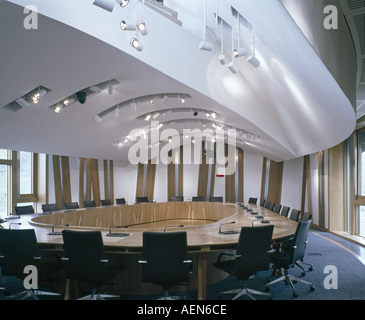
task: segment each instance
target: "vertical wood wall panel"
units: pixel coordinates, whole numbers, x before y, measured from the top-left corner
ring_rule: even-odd
[[[104,199],[109,199],[109,183],[108,166],[108,161],[106,160],[103,161],[104,179]]]
[[[153,163],[152,165],[151,160],[149,160],[147,167],[146,186],[145,196],[148,197],[149,201],[153,201],[154,197],[155,178],[156,174],[156,164]]]
[[[136,193],[136,197],[141,197],[142,195],[143,180],[144,168],[144,164],[138,163],[137,178]],[[136,199],[133,200],[136,201]]]
[[[114,202],[114,163],[111,159],[111,161],[109,161],[109,173],[110,175],[109,180],[110,186],[109,184],[110,193],[110,197],[113,204]]]
[[[63,197],[64,204],[72,201],[71,198],[71,187],[70,174],[69,157],[63,156],[61,156],[62,174]]]
[[[97,159],[93,159],[92,166],[93,166],[92,173],[92,178],[93,196],[93,200],[95,201],[96,205],[96,206],[100,206],[100,193],[99,174],[98,161]]]
[[[201,158],[202,160],[200,165],[199,166],[199,174],[198,185],[197,196],[200,197],[204,197],[206,198],[207,189],[208,173],[209,166],[206,162],[206,157],[204,154],[204,140],[202,143],[201,154]]]
[[[85,171],[84,164],[84,158],[80,158],[79,161],[79,207],[82,208],[83,208],[84,192],[84,169]]]
[[[59,209],[63,208],[62,193],[61,176],[60,157],[56,155],[54,155],[52,156],[53,164],[54,180],[55,194],[56,204],[57,202]]]
[[[238,199],[239,202],[244,202],[244,152],[242,149],[238,148],[238,191],[239,198]]]
[[[281,202],[282,183],[283,179],[283,174],[284,162],[277,163],[277,162],[271,160],[270,165],[269,186],[268,196],[268,200],[272,201],[272,202],[280,204]]]
[[[260,200],[265,198],[265,190],[266,174],[266,167],[267,161],[268,161],[266,157],[263,158],[262,171],[261,188],[260,196]],[[265,200],[267,200],[266,198]]]

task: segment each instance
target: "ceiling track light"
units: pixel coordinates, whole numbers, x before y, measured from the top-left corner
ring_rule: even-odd
[[[166,95],[165,94],[162,100],[162,104],[163,102],[164,104],[168,101],[169,97]]]
[[[57,104],[55,108],[54,107],[54,112],[58,114],[62,111],[63,107],[63,105],[61,104]]]
[[[252,55],[249,56],[246,60],[252,65],[256,68],[258,68],[260,65],[260,60],[255,57],[255,33],[253,29],[252,46]]]
[[[173,110],[165,110],[167,111],[163,112],[163,116],[165,116],[173,112],[171,111]]]
[[[233,50],[233,57],[236,58],[247,55],[247,50],[245,48],[241,48],[240,45],[240,28],[241,30],[240,23],[240,15],[237,11],[237,24],[238,30],[237,39],[237,44],[238,48]],[[233,31],[232,32],[233,34]]]
[[[98,86],[92,86],[88,89],[96,93],[99,93],[99,95],[102,91],[102,89]]]
[[[48,92],[44,89],[41,89],[39,90],[33,94],[32,98],[32,102],[35,104],[39,103],[40,99]]]
[[[75,102],[75,99],[73,98],[68,98],[64,100],[63,99],[63,103],[66,107],[67,106]]]
[[[177,95],[177,97],[180,101],[183,105],[186,101],[186,99],[181,95]]]
[[[220,19],[220,23],[221,39],[221,52],[219,56],[218,55],[218,59],[221,64],[221,65],[225,65],[226,61],[224,53],[224,45],[223,28],[223,21],[224,20]]]
[[[238,48],[240,49],[235,49],[233,50],[233,54],[234,58],[237,58],[242,56],[246,56],[248,52],[247,51],[245,48]]]
[[[130,107],[131,105],[131,110],[132,112],[136,112],[137,110],[137,106],[135,101],[134,99],[132,103],[131,101]]]
[[[217,113],[215,112],[213,112],[209,115],[214,119],[217,117]]]
[[[100,123],[102,120],[100,116],[98,115],[94,116],[93,115],[93,119],[96,121],[94,122]]]
[[[135,31],[136,29],[136,25],[131,21],[125,20],[123,20],[120,22],[120,26],[123,31]]]
[[[137,38],[132,38],[130,42],[130,45],[135,49],[140,52],[143,50],[143,44],[142,46]]]
[[[160,117],[160,113],[158,112],[156,112],[152,115],[152,119],[156,119],[159,115]]]
[[[99,7],[107,11],[112,12],[114,8],[114,2],[113,2],[110,0],[95,0],[93,4],[94,5]]]
[[[121,118],[121,110],[119,106],[115,109],[115,117],[119,118],[120,116]]]
[[[204,33],[203,40],[200,42],[199,47],[200,50],[210,51],[213,49],[213,45],[212,43],[206,42],[206,30],[207,26],[206,24],[207,6],[207,0],[204,0]]]
[[[151,119],[152,115],[150,114],[146,115],[147,116],[143,119],[146,121],[149,121]]]
[[[25,99],[21,97],[21,98],[15,100],[21,107],[25,109],[26,108],[30,105]]]
[[[112,95],[113,93],[113,86],[111,82],[111,80],[107,86],[106,91],[109,95]]]
[[[146,36],[148,33],[148,28],[147,30],[146,25],[144,21],[143,20],[139,20],[136,24],[137,30],[142,34],[140,35]]]
[[[120,6],[120,7],[124,8],[125,7],[129,4],[129,0],[115,0]]]

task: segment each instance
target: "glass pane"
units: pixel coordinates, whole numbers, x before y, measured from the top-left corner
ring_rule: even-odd
[[[20,194],[31,194],[32,192],[32,153],[28,152],[20,152]]]
[[[2,149],[0,149],[0,159],[8,159],[8,150]]]
[[[365,194],[365,131],[363,131],[359,133],[359,151],[360,157],[359,161],[360,179],[360,189],[359,191],[360,195],[364,196]]]
[[[8,213],[8,166],[6,165],[0,165],[0,217],[4,219],[5,215],[6,217]]]
[[[359,227],[358,234],[365,237],[365,206],[359,206]]]

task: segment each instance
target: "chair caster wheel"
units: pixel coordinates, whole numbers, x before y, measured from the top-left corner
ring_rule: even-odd
[[[309,271],[313,271],[313,267],[309,267]]]
[[[295,291],[293,294],[294,299],[295,298],[299,296],[298,295]]]
[[[310,286],[310,291],[313,291],[311,292],[315,291],[315,288],[313,286]]]
[[[265,287],[265,291],[268,292],[270,292],[270,287]]]
[[[302,272],[301,275],[302,276],[304,277],[306,274],[305,272]]]

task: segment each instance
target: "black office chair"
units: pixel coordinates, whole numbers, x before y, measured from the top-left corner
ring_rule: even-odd
[[[204,202],[205,201],[205,197],[204,196],[202,197],[192,197],[192,201],[195,202]]]
[[[261,207],[264,207],[266,202],[266,200],[265,199],[261,199],[260,204]]]
[[[275,204],[274,209],[273,207],[273,212],[278,213],[279,214],[282,207],[283,206],[279,204]]]
[[[303,257],[302,259],[298,261],[295,263],[298,267],[302,269],[302,271],[301,275],[304,276],[305,276],[305,272],[306,273],[304,269],[301,265],[305,265],[309,266],[308,271],[313,271],[313,265],[309,263],[303,261],[304,259]],[[311,221],[312,219],[312,214],[305,212],[302,217],[301,221]]]
[[[257,198],[254,198],[250,197],[248,203],[251,204],[257,204]]]
[[[302,219],[300,220],[303,221],[307,221],[312,220],[312,214],[311,214],[307,212],[306,211],[303,215]]]
[[[89,200],[91,201],[83,201],[84,208],[95,208],[96,206],[96,204],[94,200]]]
[[[65,203],[66,210],[67,209],[79,209],[79,205],[78,202],[71,202],[69,203]]]
[[[106,200],[101,200],[101,206],[111,206],[112,204],[110,199],[104,199]]]
[[[147,203],[149,202],[148,197],[136,197],[136,202],[139,203]]]
[[[55,255],[42,257],[40,254],[36,236],[34,229],[0,229],[0,257],[1,271],[3,276],[14,276],[22,280],[23,280],[30,274],[24,271],[26,266],[36,266],[38,274],[38,279],[44,278],[54,272],[62,268],[59,258]],[[23,300],[30,298],[35,300],[39,300],[37,296],[62,296],[58,293],[52,293],[38,290],[38,283],[31,283],[32,287],[25,289],[27,290],[7,297],[5,299],[10,299],[19,298]]]
[[[126,204],[125,198],[117,198],[119,199],[115,199],[117,205],[122,205]]]
[[[290,207],[284,206],[283,207],[281,213],[282,216],[288,217],[289,211],[290,211]]]
[[[34,214],[34,209],[32,205],[29,205],[25,206],[15,206],[15,210],[17,215],[28,214]]]
[[[272,202],[268,200],[265,202],[265,206],[263,206],[267,209],[269,209],[269,207],[270,207]]]
[[[210,200],[208,201],[213,202],[223,202],[223,197],[210,197]]]
[[[142,283],[152,283],[156,285],[162,286],[165,292],[163,299],[166,300],[172,300],[177,297],[169,297],[169,289],[175,285],[187,284],[189,281],[189,275],[192,261],[188,259],[187,242],[186,232],[170,232],[166,233],[156,232],[143,232],[143,259],[138,262],[142,264]]]
[[[235,300],[244,295],[246,295],[255,300],[252,294],[259,295],[270,296],[270,294],[249,289],[247,289],[247,280],[253,275],[260,271],[264,271],[270,269],[270,260],[272,236],[274,225],[265,225],[267,226],[253,227],[242,227],[237,245],[236,254],[234,255],[223,253],[218,256],[217,262],[213,263],[213,266],[235,276],[239,280],[243,280],[242,289],[234,290],[223,292],[223,294],[238,294],[232,299]],[[221,261],[221,258],[226,255],[235,257],[236,259]]]
[[[275,205],[275,203],[270,201],[270,202],[267,208],[268,209],[272,211],[273,211],[273,209]]]
[[[118,295],[96,294],[96,288],[104,283],[108,283],[115,277],[125,269],[120,261],[118,266],[110,266],[106,264],[110,261],[106,257],[102,236],[100,231],[83,231],[63,230],[62,232],[64,245],[65,258],[61,258],[66,261],[66,268],[67,278],[77,280],[88,283],[92,288],[92,294],[78,300],[104,300],[104,298],[119,298]]]
[[[42,209],[43,213],[47,213],[47,212],[51,213],[52,212],[59,211],[59,208],[57,203],[52,203],[54,204],[44,204],[42,205]]]
[[[182,202],[184,201],[184,197],[182,196],[172,196],[171,198],[171,202]]]
[[[289,218],[294,221],[298,222],[300,217],[301,211],[296,209],[292,209],[291,213]]]

